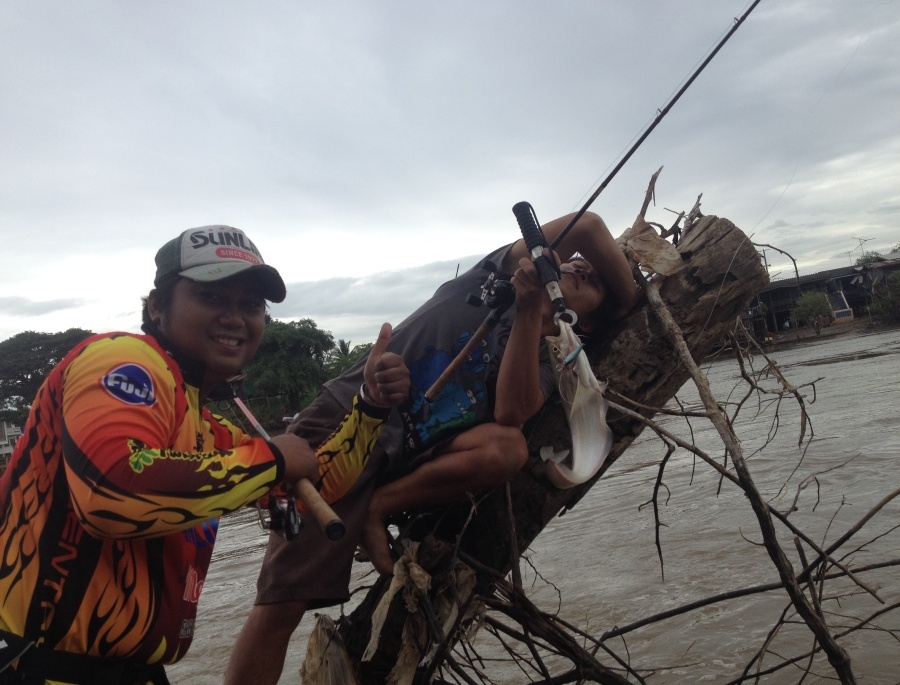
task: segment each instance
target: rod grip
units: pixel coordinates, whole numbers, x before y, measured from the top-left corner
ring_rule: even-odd
[[[513,212],[516,218],[524,240],[531,255],[532,261],[543,284],[546,288],[557,312],[561,313],[566,310],[562,295],[558,285],[559,273],[557,268],[544,252],[544,248],[550,247],[538,224],[535,212],[529,202],[519,202],[513,206]]]
[[[325,533],[329,540],[336,541],[342,539],[346,531],[345,525],[308,479],[300,479],[296,484],[295,490],[298,497],[305,505]]]
[[[513,206],[512,210],[515,216],[527,248],[531,252],[536,248],[550,247],[549,246],[540,229],[537,222],[536,216],[530,203],[522,201]]]

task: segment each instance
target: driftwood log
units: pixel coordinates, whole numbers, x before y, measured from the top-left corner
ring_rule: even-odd
[[[529,462],[506,488],[499,488],[472,501],[416,515],[403,528],[403,539],[423,542],[415,547],[416,563],[431,575],[431,595],[445,587],[448,573],[459,586],[461,559],[475,579],[466,586],[468,594],[488,596],[497,574],[517,573],[518,553],[526,549],[551,519],[575,506],[592,486],[602,487],[602,475],[644,429],[644,423],[610,409],[607,419],[616,436],[612,451],[601,472],[589,482],[568,490],[557,489],[544,478],[544,467],[538,453],[542,445],[567,446],[569,431],[563,409],[559,401],[551,403],[525,428],[530,450]],[[769,280],[753,245],[744,234],[727,219],[700,215],[698,206],[678,229],[677,248],[664,241],[643,218],[647,202],[634,225],[619,240],[626,252],[650,276],[683,335],[695,361],[704,358],[725,339],[753,297]],[[648,418],[671,399],[690,376],[650,307],[644,303],[595,342],[587,352],[598,377],[608,382],[609,396],[622,405],[628,397],[642,405],[637,411]],[[342,617],[336,627],[362,684],[384,682],[404,652],[415,663],[452,623],[447,610],[440,612],[430,604],[420,625],[422,634],[415,636],[407,625],[409,594],[405,602],[395,596],[380,633],[377,650],[362,659],[370,641],[373,613],[391,581],[382,578],[350,615]],[[642,240],[662,242],[679,264],[655,268],[642,257]],[[626,682],[597,664],[598,682]],[[465,598],[457,587],[450,590],[452,605],[465,607]],[[423,584],[421,591],[423,602],[427,589]]]

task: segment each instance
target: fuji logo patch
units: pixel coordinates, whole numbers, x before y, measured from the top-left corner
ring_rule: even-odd
[[[156,403],[153,381],[149,373],[142,366],[135,364],[124,364],[108,372],[102,379],[101,383],[110,395],[118,400],[130,405],[143,405],[151,407]]]

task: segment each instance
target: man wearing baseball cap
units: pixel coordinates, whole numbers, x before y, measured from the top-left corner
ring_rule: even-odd
[[[259,251],[251,240],[239,229],[221,225],[213,225],[186,230],[178,237],[165,244],[156,255],[157,272],[154,283],[157,287],[167,279],[177,275],[199,282],[215,282],[241,273],[252,274],[262,289],[262,293],[266,299],[276,303],[282,302],[286,295],[286,288],[277,270],[265,264]]]
[[[283,280],[241,229],[218,225],[189,229],[164,245],[156,255],[155,287],[144,300],[142,335],[119,333],[94,334],[74,348],[51,372],[35,397],[24,432],[0,481],[0,548],[4,549],[0,589],[0,684],[53,682],[103,684],[168,683],[163,665],[182,659],[192,641],[197,604],[211,558],[220,515],[256,501],[277,484],[318,479],[319,460],[306,441],[290,432],[267,440],[251,437],[204,407],[255,354],[265,325],[266,301],[281,302],[286,294]],[[352,430],[377,432],[391,404],[405,396],[409,376],[398,356],[383,352],[390,337],[388,327],[379,342],[369,381],[373,396],[386,406],[361,409]]]

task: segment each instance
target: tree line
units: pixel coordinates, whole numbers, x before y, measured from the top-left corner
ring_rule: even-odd
[[[250,401],[254,412],[262,424],[270,428],[281,426],[281,417],[295,413],[312,401],[322,384],[349,368],[370,349],[371,343],[352,346],[350,341],[334,338],[330,332],[320,329],[312,319],[287,322],[268,319],[257,354],[234,387]],[[15,425],[23,426],[35,395],[49,373],[71,349],[94,332],[85,329],[73,328],[54,333],[27,331],[0,342],[0,420]],[[229,406],[220,403],[213,409],[234,419]]]

